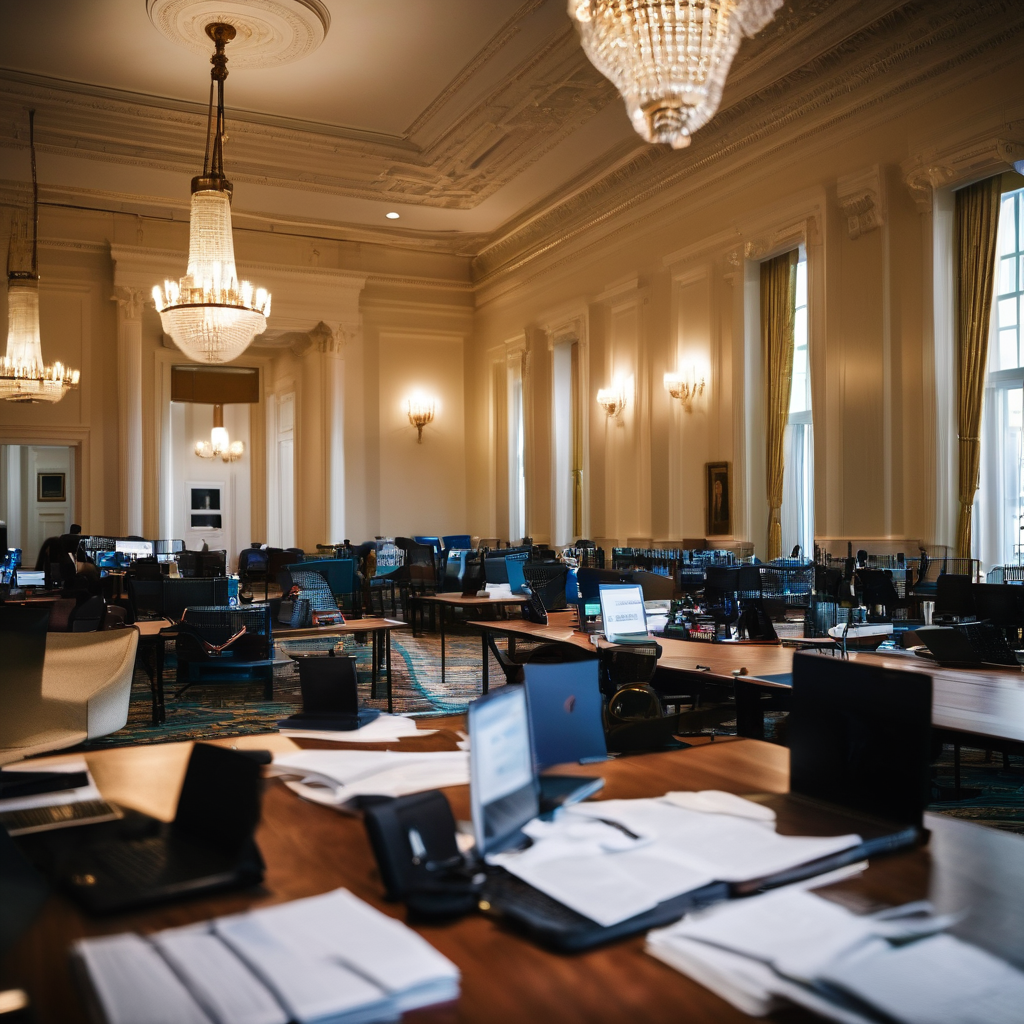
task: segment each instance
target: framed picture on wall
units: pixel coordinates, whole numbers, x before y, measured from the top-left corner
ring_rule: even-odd
[[[706,507],[707,511],[706,532],[708,536],[732,535],[731,519],[731,491],[730,464],[726,462],[706,463]]]
[[[37,502],[66,502],[66,474],[62,472],[38,472],[37,477]]]
[[[222,484],[188,484],[189,502],[189,528],[193,530],[221,530],[223,525],[222,514]]]

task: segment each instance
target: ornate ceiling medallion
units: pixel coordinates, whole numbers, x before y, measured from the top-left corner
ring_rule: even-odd
[[[210,50],[205,27],[214,23],[229,24],[236,30],[231,59],[233,69],[269,68],[303,59],[320,46],[330,26],[330,15],[322,0],[146,0],[150,20],[165,37],[204,57]]]

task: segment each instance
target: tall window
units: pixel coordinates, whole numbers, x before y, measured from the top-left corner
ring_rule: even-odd
[[[814,536],[813,513],[813,432],[811,398],[811,382],[808,347],[807,261],[802,252],[797,268],[793,370],[790,406],[784,442],[785,452],[782,516],[782,554],[787,557],[798,544],[804,557],[813,555]]]
[[[1024,410],[1024,333],[1021,328],[1024,315],[1024,188],[1002,195],[997,244],[997,260],[981,440],[981,470],[974,512],[974,554],[982,560],[985,569],[1002,564],[1016,564],[1022,561],[1022,529],[1024,525],[1024,476],[1022,472],[1022,414]]]
[[[554,497],[552,542],[556,547],[572,543],[573,511],[572,443],[572,341],[554,345],[553,353],[552,410],[554,479],[553,483]]]

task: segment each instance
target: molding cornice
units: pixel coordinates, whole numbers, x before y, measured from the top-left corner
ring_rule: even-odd
[[[932,210],[933,192],[937,188],[962,186],[991,175],[1014,169],[1016,164],[1024,159],[1024,120],[1002,126],[997,132],[989,131],[941,148],[927,149],[901,163],[903,178],[919,211],[928,214]]]

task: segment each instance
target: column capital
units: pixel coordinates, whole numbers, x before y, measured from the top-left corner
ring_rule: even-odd
[[[141,320],[143,304],[145,300],[145,293],[143,289],[129,286],[116,286],[110,300],[117,303],[119,316],[125,320]]]

